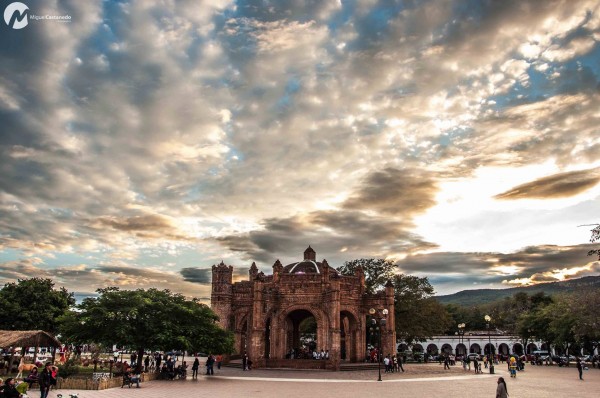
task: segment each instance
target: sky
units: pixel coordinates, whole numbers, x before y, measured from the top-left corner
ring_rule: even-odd
[[[14,2],[2,0],[0,27],[0,285],[29,277],[46,277],[82,297],[108,285],[128,289],[158,287],[209,301],[212,264],[234,265],[234,280],[246,279],[253,261],[268,275],[278,258],[284,265],[299,260],[308,244],[334,268],[357,258],[385,258],[396,262],[399,273],[428,277],[438,295],[467,289],[505,288],[600,274],[598,257],[588,256],[591,225],[600,221],[600,4],[596,1],[451,1],[341,1],[337,0],[239,1],[27,1],[27,25],[17,30],[19,19],[7,19],[4,10]]]

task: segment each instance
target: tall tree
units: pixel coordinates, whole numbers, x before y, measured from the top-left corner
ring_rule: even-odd
[[[65,313],[75,302],[73,295],[64,288],[54,289],[54,282],[50,279],[33,278],[19,280],[15,283],[7,283],[0,291],[0,329],[7,330],[33,330],[40,329],[55,334],[58,327],[57,318]]]
[[[173,349],[227,353],[233,352],[233,337],[231,333],[220,328],[216,322],[218,318],[210,308],[194,299],[189,301],[181,295],[165,290],[156,289],[127,291],[112,287],[98,290],[99,296],[87,298],[74,310],[69,312],[61,318],[61,332],[71,343],[98,343],[110,346],[114,344],[137,351],[137,368],[141,368],[144,350],[168,350]]]
[[[434,290],[426,277],[421,278],[397,273],[398,269],[392,261],[381,259],[357,259],[345,263],[338,271],[345,275],[354,275],[359,266],[364,271],[365,277],[366,292],[372,294],[382,289],[389,280],[393,281],[395,292],[395,308],[396,330],[398,338],[402,338],[410,344],[414,341],[423,341],[432,336],[443,332],[451,322],[451,318],[445,308],[438,301],[433,298]]]
[[[382,289],[385,285],[387,281],[392,279],[396,272],[397,268],[392,261],[381,259],[356,259],[351,261],[345,262],[343,266],[336,268],[342,275],[354,275],[359,266],[363,271],[365,275],[366,292],[372,294]]]
[[[443,333],[448,328],[451,323],[451,318],[444,306],[437,301],[433,296],[434,292],[434,288],[429,282],[427,277],[419,277],[408,275],[400,274],[394,276],[393,281],[395,292],[395,311],[396,329],[397,337],[411,344],[416,341],[424,341],[434,335]]]

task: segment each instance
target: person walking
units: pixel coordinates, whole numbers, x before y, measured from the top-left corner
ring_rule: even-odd
[[[445,356],[444,357],[444,370],[450,370],[449,361],[449,359],[447,355]]]
[[[192,378],[197,378],[198,374],[199,366],[200,363],[198,357],[195,357],[195,359],[192,366]]]
[[[397,356],[397,361],[399,369],[403,372],[404,372],[403,364],[402,362],[403,359],[400,353],[398,353]]]
[[[497,383],[496,398],[508,398],[507,386],[503,377],[499,377]]]
[[[583,380],[582,376],[583,370],[583,365],[580,358],[577,358],[576,365],[579,375],[579,379],[582,380]]]

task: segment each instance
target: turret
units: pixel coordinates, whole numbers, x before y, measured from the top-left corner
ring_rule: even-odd
[[[279,283],[282,271],[283,271],[283,266],[279,259],[274,263],[273,268],[273,282],[275,283]]]
[[[251,281],[255,280],[258,273],[258,269],[255,263],[256,262],[253,262],[249,270],[249,280]]]
[[[304,260],[309,260],[316,261],[316,252],[312,249],[310,245],[309,246],[304,252]]]
[[[231,312],[232,292],[232,279],[233,267],[225,265],[222,260],[220,264],[212,266],[212,283],[211,304],[211,308],[219,317],[219,323],[223,328],[228,329],[229,327],[229,320]]]

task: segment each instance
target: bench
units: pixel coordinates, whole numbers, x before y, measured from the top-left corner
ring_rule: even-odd
[[[140,382],[140,377],[136,376],[131,376],[131,378],[128,374],[124,374],[123,377],[123,382],[121,388],[122,388],[127,385],[130,389],[133,383],[137,384],[137,388],[140,388],[139,384]]]

